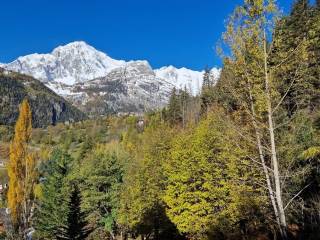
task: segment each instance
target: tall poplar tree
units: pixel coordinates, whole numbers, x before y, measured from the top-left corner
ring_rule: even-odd
[[[20,113],[15,128],[15,134],[10,147],[10,160],[8,166],[9,183],[8,198],[8,206],[10,210],[13,224],[16,231],[18,231],[21,237],[26,238],[26,231],[30,226],[31,216],[33,205],[34,196],[33,195],[33,191],[36,177],[35,164],[35,155],[29,152],[28,146],[31,137],[32,121],[31,109],[28,100],[24,99],[20,107]]]

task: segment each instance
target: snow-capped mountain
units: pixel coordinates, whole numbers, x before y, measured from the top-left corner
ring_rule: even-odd
[[[181,89],[186,89],[194,94],[198,93],[201,88],[202,80],[203,76],[203,72],[194,71],[189,69],[183,68],[179,69],[173,66],[166,66],[168,67],[164,67],[155,70],[155,74],[160,78],[165,79],[174,84],[176,88]]]
[[[167,102],[174,85],[156,76],[147,61],[131,61],[124,66],[111,70],[106,76],[89,81],[75,84],[70,86],[54,82],[48,84],[47,86],[56,91],[72,102],[79,108],[85,112],[95,115],[99,115],[107,113],[142,113],[147,110],[153,109],[157,109],[166,105]]]
[[[177,68],[173,66],[167,66],[169,67],[164,67],[155,70],[155,73],[157,77],[164,79],[175,85],[176,88],[181,89],[186,89],[194,95],[196,95],[200,91],[202,86],[203,78],[204,71],[198,72],[200,71],[195,71],[185,68]],[[211,72],[213,79],[218,79],[218,78],[220,74],[220,70],[216,68],[212,68]]]
[[[87,112],[97,114],[103,114],[107,112],[142,112],[148,109],[153,109],[161,107],[165,105],[169,99],[170,93],[175,86],[178,89],[186,89],[191,93],[196,94],[200,91],[202,84],[203,72],[195,71],[185,68],[176,68],[172,66],[164,67],[159,69],[153,70],[147,61],[127,61],[113,59],[106,54],[97,50],[84,42],[79,41],[55,48],[51,53],[45,54],[33,54],[21,57],[10,63],[0,65],[9,70],[18,72],[33,76],[43,82],[51,89],[58,94],[71,101],[74,105]],[[214,79],[218,77],[219,73],[219,69],[212,69]]]
[[[112,59],[104,53],[99,51],[84,42],[81,41],[77,42],[73,42],[66,45],[55,48],[50,54],[37,54],[37,53],[21,57],[10,63],[5,65],[6,68],[10,70],[30,75],[44,82],[51,81],[61,82],[70,85],[81,82],[104,76],[113,69],[122,65],[126,62]]]

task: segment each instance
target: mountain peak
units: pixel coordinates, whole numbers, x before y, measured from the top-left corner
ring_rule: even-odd
[[[80,40],[81,41],[75,41],[68,43],[64,45],[65,47],[70,46],[68,47],[72,46],[77,47],[77,46],[82,47],[90,46],[91,47],[89,44],[84,41]]]
[[[36,53],[21,57],[5,66],[7,69],[25,74],[30,75],[44,82],[56,81],[71,85],[78,82],[82,82],[105,76],[109,72],[113,69],[123,65],[124,61],[115,60],[111,58],[104,53],[97,50],[83,41],[76,41],[55,48],[51,53],[41,54]]]
[[[6,69],[30,75],[44,82],[51,83],[60,83],[64,85],[72,85],[85,82],[99,78],[105,77],[114,70],[121,71],[121,68],[125,69],[127,76],[133,77],[137,79],[147,76],[154,76],[170,83],[181,89],[187,88],[192,94],[197,94],[201,88],[203,75],[202,71],[195,71],[185,68],[178,68],[172,65],[166,66],[156,70],[153,70],[148,61],[144,60],[128,61],[128,62],[113,59],[103,52],[96,49],[84,41],[75,41],[67,44],[56,47],[51,53],[40,54],[36,53],[20,57],[16,60],[8,64],[1,65]]]
[[[66,51],[70,51],[72,49],[76,49],[81,51],[86,50],[95,51],[99,51],[95,49],[95,48],[83,41],[75,41],[67,44],[56,47],[52,52],[52,54],[57,53],[55,52]]]

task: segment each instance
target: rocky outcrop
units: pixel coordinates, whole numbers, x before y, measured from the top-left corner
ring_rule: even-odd
[[[55,89],[59,88],[59,92],[67,99],[80,109],[85,112],[91,115],[100,115],[122,113],[130,113],[139,114],[151,110],[158,109],[166,105],[168,101],[171,92],[174,86],[170,83],[157,77],[150,66],[147,61],[134,61],[127,63],[125,67],[120,67],[113,70],[108,74],[106,76],[82,83],[78,83],[71,86],[53,83],[49,85],[50,88]]]

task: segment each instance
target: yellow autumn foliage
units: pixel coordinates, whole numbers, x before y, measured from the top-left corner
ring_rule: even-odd
[[[32,119],[30,106],[27,100],[24,100],[20,107],[20,112],[15,128],[15,134],[12,142],[10,148],[10,158],[8,166],[9,185],[8,196],[8,206],[11,212],[12,221],[15,226],[19,226],[21,224],[23,216],[24,203],[28,189],[26,189],[26,177],[31,174],[34,174],[32,170],[33,167],[29,169],[25,168],[29,165],[34,166],[34,156],[28,153],[28,144],[30,140],[32,127]]]

